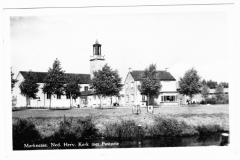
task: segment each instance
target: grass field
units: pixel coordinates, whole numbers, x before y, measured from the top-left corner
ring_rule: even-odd
[[[186,127],[186,132],[196,133],[196,129],[200,127],[208,128],[206,130],[211,130],[218,126],[220,127],[220,130],[227,131],[229,130],[229,118],[228,105],[216,105],[202,106],[197,106],[192,107],[186,106],[166,106],[158,108],[154,108],[154,114],[147,114],[147,108],[141,108],[141,115],[133,115],[131,108],[100,109],[82,109],[60,110],[34,109],[28,109],[20,111],[16,111],[12,112],[13,116],[13,123],[18,118],[25,118],[31,120],[39,131],[42,137],[48,137],[52,135],[59,130],[60,123],[64,116],[72,118],[75,120],[82,117],[86,117],[90,116],[98,131],[101,135],[106,133],[106,128],[110,126],[112,129],[116,124],[120,124],[122,120],[127,121],[134,121],[135,125],[141,124],[145,128],[156,125],[157,119],[168,120],[166,121],[176,120],[179,122],[184,122],[192,128],[190,132]]]
[[[38,109],[29,109],[20,111],[16,111],[12,112],[12,114],[13,118],[17,118],[38,117],[63,117],[64,115],[68,117],[68,116],[75,117],[87,116],[91,114],[94,115],[113,116],[122,116],[131,115],[132,113],[132,109],[130,108],[117,108],[117,107],[113,109],[79,109],[75,108],[70,110],[58,110]],[[186,106],[163,106],[158,108],[154,108],[154,114],[160,114],[158,113],[165,114],[217,114],[221,113],[224,114],[228,114],[229,110],[228,105],[202,105],[192,107]],[[146,114],[147,112],[147,108],[141,108],[141,112],[142,114]]]

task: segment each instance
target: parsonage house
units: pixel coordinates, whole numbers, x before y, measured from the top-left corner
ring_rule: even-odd
[[[74,100],[73,101],[73,106],[78,107],[90,107],[94,108],[100,106],[100,100],[99,96],[95,94],[93,90],[90,90],[90,83],[93,76],[93,72],[96,71],[101,70],[102,68],[105,64],[105,60],[104,56],[101,55],[101,44],[96,40],[95,44],[93,46],[93,54],[90,58],[90,74],[64,73],[66,74],[75,76],[79,79],[80,83],[79,84],[81,87],[80,92],[81,90],[81,96]],[[40,84],[39,89],[39,90],[37,94],[38,99],[34,99],[30,100],[30,102],[29,106],[34,107],[49,107],[50,105],[50,96],[49,94],[45,94],[42,92],[42,88],[44,84],[44,79],[47,75],[47,72],[36,72],[32,71],[36,78],[36,83]],[[19,86],[21,83],[26,77],[27,72],[25,71],[20,71],[17,76],[16,78],[18,81],[13,89],[13,97],[16,101],[16,107],[21,107],[26,106],[26,101],[27,101],[26,97],[25,97],[20,94],[20,90]],[[51,100],[51,106],[54,107],[69,107],[70,105],[70,96],[68,95],[52,95]],[[109,106],[115,102],[118,102],[120,105],[125,102],[123,102],[121,97],[103,97],[103,102],[102,103],[103,107],[105,106]]]
[[[140,81],[142,77],[144,71],[142,70],[131,70],[131,68],[130,68],[124,83],[125,95],[125,105],[127,106],[138,105],[143,106],[141,107],[146,106],[147,102],[147,98],[145,95],[141,95],[140,91],[138,89],[139,84],[140,86]],[[156,105],[178,105],[178,101],[177,84],[176,80],[169,72],[165,71],[157,71],[157,80],[159,80],[162,86],[159,97],[154,100]]]

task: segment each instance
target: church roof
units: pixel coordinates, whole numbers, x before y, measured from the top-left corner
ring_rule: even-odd
[[[169,72],[165,71],[157,71],[157,79],[163,81],[174,81],[176,80]],[[142,79],[143,73],[144,71],[139,70],[135,70],[131,72],[130,73],[135,81],[140,81]]]
[[[90,74],[83,74],[67,73],[63,73],[66,75],[76,76],[79,80],[80,84],[90,84],[91,80],[90,78]],[[36,77],[36,83],[44,83],[44,79],[47,75],[47,72],[33,72],[32,70],[32,74]],[[26,71],[20,71],[20,72],[25,79],[28,72]]]

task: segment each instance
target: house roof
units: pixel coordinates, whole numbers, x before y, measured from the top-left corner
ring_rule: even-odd
[[[157,79],[163,81],[174,81],[176,80],[169,72],[165,71],[157,71]],[[140,81],[142,79],[143,73],[145,71],[135,70],[131,72],[130,73],[135,81]]]
[[[67,73],[63,73],[66,75],[76,76],[79,80],[79,84],[90,84],[91,80],[90,78],[90,74],[81,74]],[[44,83],[44,79],[47,75],[47,72],[33,72],[32,70],[32,74],[35,75],[36,79],[36,83]],[[20,71],[20,72],[25,79],[28,72],[26,71]]]

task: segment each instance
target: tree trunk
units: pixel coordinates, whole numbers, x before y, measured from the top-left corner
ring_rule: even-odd
[[[147,99],[148,99],[148,103],[147,106],[149,106],[149,97],[150,99],[149,95],[149,93]]]
[[[110,106],[112,106],[112,95],[111,97],[111,101]]]
[[[192,104],[192,96],[190,96],[190,104]]]
[[[26,96],[26,107],[29,107],[30,105],[30,101],[29,96]]]
[[[27,98],[29,96],[26,96],[26,108],[28,103]]]
[[[72,106],[72,96],[70,92],[70,109]]]
[[[102,95],[100,95],[100,108],[102,108]]]
[[[51,94],[50,97],[50,104],[49,108],[51,109]]]
[[[45,106],[45,92],[44,94],[44,108]]]

